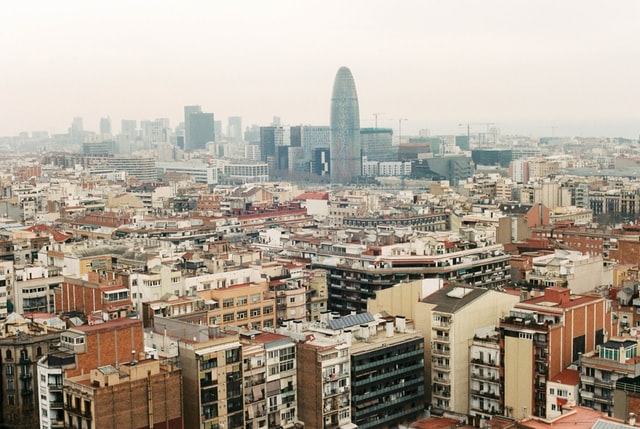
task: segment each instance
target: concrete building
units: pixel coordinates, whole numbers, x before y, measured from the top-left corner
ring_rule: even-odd
[[[12,302],[14,311],[21,314],[28,312],[42,312],[55,313],[57,310],[55,304],[55,290],[60,287],[63,280],[60,269],[56,267],[46,267],[39,264],[26,264],[28,265],[5,266],[4,270],[5,274],[5,282],[8,276],[15,272],[15,279],[12,281],[13,285],[9,298]]]
[[[158,181],[157,176],[156,161],[155,157],[146,157],[138,156],[134,157],[128,156],[115,156],[105,158],[105,166],[112,169],[126,172],[128,176],[134,176],[139,183],[153,183]]]
[[[179,341],[179,360],[183,378],[184,423],[186,428],[208,429],[214,427],[229,429],[245,429],[243,382],[242,348],[237,335],[226,335],[213,328],[183,325],[186,332],[199,329],[201,333],[189,332],[195,334],[196,340],[184,338]]]
[[[472,288],[456,286],[447,286],[421,300],[416,309],[415,322],[417,329],[430,333],[430,342],[425,348],[425,380],[430,380],[427,385],[426,398],[436,409],[467,415],[469,411],[470,388],[475,387],[470,385],[470,342],[474,337],[477,327],[495,325],[503,314],[508,311],[519,301],[518,297],[501,292],[480,288]]]
[[[12,289],[14,277],[13,276],[13,261],[0,261],[0,322],[4,321],[8,315],[8,294]]]
[[[312,260],[312,268],[325,268],[329,273],[329,309],[344,314],[366,310],[366,299],[375,297],[377,291],[391,287],[398,283],[427,278],[438,278],[463,282],[471,286],[495,289],[506,285],[511,276],[509,269],[509,255],[505,255],[502,245],[489,245],[460,251],[450,246],[448,254],[444,242],[433,242],[416,240],[408,246],[387,246],[397,249],[389,254],[365,255],[344,245],[335,244],[318,253]],[[411,246],[416,246],[414,252]]]
[[[38,427],[38,422],[40,396],[38,387],[37,366],[38,359],[50,352],[54,349],[60,340],[60,331],[25,319],[16,313],[12,313],[2,326],[3,330],[0,334],[0,365],[2,369],[0,376],[0,423],[9,427]]]
[[[424,366],[424,339],[420,333],[406,327],[405,317],[399,317],[394,320],[386,320],[372,330],[368,325],[344,326],[343,332],[351,330],[351,335],[361,341],[353,341],[351,347],[351,378],[352,422],[359,428],[390,428],[415,421],[424,411],[424,378],[420,376],[420,371]],[[335,319],[330,322],[346,321],[353,315],[340,319]]]
[[[266,282],[258,283],[242,283],[198,292],[198,296],[204,300],[207,312],[206,319],[209,325],[215,325],[222,329],[228,326],[242,327],[251,330],[260,330],[264,328],[272,328],[276,326],[276,298],[269,296],[268,287]]]
[[[633,378],[640,376],[640,357],[637,353],[638,344],[636,338],[611,338],[593,350],[581,355],[580,360],[580,399],[581,405],[589,407],[612,415],[615,405],[614,401],[615,397],[616,382],[624,377]]]
[[[470,362],[469,379],[470,386],[469,399],[469,412],[474,418],[474,426],[479,427],[482,419],[489,420],[493,415],[503,415],[504,393],[500,379],[500,340],[499,333],[494,325],[476,330],[471,343],[469,353]],[[438,368],[439,360],[434,360],[433,367]]]
[[[61,351],[54,351],[42,357],[41,357],[37,364],[38,391],[40,399],[39,409],[40,429],[60,429],[65,427],[65,421],[63,396],[63,387],[64,369],[75,366],[75,354]]]
[[[244,389],[246,424],[248,428],[276,428],[290,429],[299,424],[297,403],[298,399],[297,367],[296,358],[296,346],[293,340],[287,336],[270,333],[263,333],[256,331],[244,331],[239,334],[243,345]],[[258,354],[256,347],[260,350]]]
[[[546,414],[548,420],[554,420],[561,416],[567,411],[564,410],[577,406],[580,395],[580,372],[575,369],[565,369],[556,376],[549,379],[547,383],[547,407]]]

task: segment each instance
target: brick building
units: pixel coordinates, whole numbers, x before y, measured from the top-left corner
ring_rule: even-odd
[[[98,312],[98,317],[107,320],[127,317],[132,313],[133,307],[129,289],[123,286],[121,279],[114,272],[102,271],[92,271],[87,274],[87,279],[81,278],[65,277],[59,288],[55,290],[56,311],[63,313],[68,312],[81,312],[87,315]]]
[[[83,374],[96,367],[110,365],[117,365],[124,362],[130,362],[134,353],[139,357],[138,353],[143,352],[144,348],[143,331],[143,325],[141,320],[126,319],[119,319],[92,325],[84,325],[69,329],[60,335],[61,349],[76,353],[76,368],[66,370],[65,377],[71,377]]]
[[[156,428],[177,429],[184,429],[182,406],[182,387],[180,370],[169,364],[162,365],[158,360],[144,360],[139,362],[133,361],[115,367],[111,365],[102,366],[92,369],[90,373],[65,379],[63,383],[65,415],[65,426],[73,428],[100,429],[116,429],[125,428],[148,429]]]
[[[558,287],[547,287],[543,295],[520,302],[500,322],[501,349],[503,366],[503,379],[506,415],[512,417],[521,417],[522,409],[527,410],[525,414],[546,418],[547,410],[547,381],[561,372],[571,364],[579,360],[580,355],[593,350],[604,342],[607,336],[615,335],[610,306],[605,298],[599,296],[581,295],[573,295],[569,289]]]

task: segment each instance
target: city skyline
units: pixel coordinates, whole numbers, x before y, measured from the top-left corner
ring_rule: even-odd
[[[332,78],[337,68],[347,65],[358,78],[361,127],[374,126],[374,113],[379,113],[378,126],[397,129],[399,118],[408,118],[402,125],[403,133],[414,134],[424,127],[441,134],[466,133],[459,123],[492,121],[504,134],[620,136],[638,138],[640,121],[635,102],[640,94],[634,78],[640,51],[640,29],[634,24],[640,5],[629,0],[607,7],[597,1],[537,2],[407,2],[400,5],[384,2],[315,2],[300,4],[294,2],[225,4],[192,3],[185,7],[172,2],[87,4],[73,1],[60,4],[37,2],[5,6],[0,41],[3,50],[0,113],[0,135],[15,135],[23,131],[67,132],[73,117],[83,117],[86,130],[98,130],[100,117],[111,117],[114,132],[119,132],[120,119],[170,118],[172,128],[182,121],[182,106],[197,104],[221,119],[241,115],[243,126],[270,124],[272,116],[280,116],[286,125],[328,125]]]

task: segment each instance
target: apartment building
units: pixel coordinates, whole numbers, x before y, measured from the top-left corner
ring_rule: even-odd
[[[352,422],[359,428],[393,428],[400,424],[407,425],[414,421],[423,414],[425,408],[424,397],[424,378],[421,371],[424,366],[424,339],[420,333],[406,327],[406,321],[402,316],[392,320],[386,320],[373,327],[373,333],[368,325],[352,326],[342,331],[351,330],[351,335],[347,332],[347,343],[351,342],[350,368],[351,374],[351,384]],[[332,320],[332,324],[347,322],[351,316],[345,318]],[[360,341],[351,340],[352,335]]]
[[[38,360],[37,366],[38,391],[40,400],[39,409],[40,429],[61,429],[65,427],[65,421],[63,395],[63,381],[65,369],[75,367],[75,354],[63,351],[56,350],[43,356]]]
[[[381,249],[351,254],[345,253],[344,246],[333,244],[312,259],[312,268],[323,268],[328,271],[329,293],[329,310],[346,314],[365,311],[368,298],[375,298],[377,291],[391,287],[396,284],[426,278],[440,278],[444,280],[467,283],[467,285],[491,289],[498,289],[507,285],[511,277],[509,266],[510,256],[505,254],[503,246],[499,244],[491,244],[463,249],[443,241],[431,241],[417,240],[409,245],[386,246]]]
[[[313,337],[306,341],[297,344],[297,353],[298,359],[297,378],[302,381],[298,387],[299,418],[305,423],[305,427],[329,429],[354,429],[358,427],[351,421],[350,366],[350,360],[349,345],[332,338]]]
[[[470,385],[470,374],[479,374],[470,365],[470,344],[478,327],[496,325],[500,317],[511,309],[520,300],[517,296],[482,288],[473,288],[457,286],[446,286],[427,296],[417,304],[415,318],[416,329],[424,331],[431,342],[425,347],[426,398],[435,409],[467,415],[469,411],[470,390],[480,385]],[[476,393],[489,391],[489,385],[477,390]]]
[[[183,429],[182,388],[180,371],[170,363],[165,363],[155,360],[143,360],[139,361],[135,360],[116,366],[109,365],[96,367],[87,374],[64,378],[63,385],[65,416],[65,427],[88,429],[109,429],[155,427],[161,427],[171,429]]]
[[[22,425],[33,427],[37,426],[40,394],[38,394],[37,361],[43,356],[51,351],[60,340],[60,331],[52,329],[25,319],[16,313],[11,313],[4,324],[4,329],[0,336],[0,395],[1,422],[10,426],[18,427]]]
[[[259,283],[245,283],[214,289],[199,291],[198,296],[205,300],[205,306],[207,310],[208,325],[217,325],[221,330],[228,326],[242,327],[251,330],[259,330],[276,326],[276,299],[268,297],[268,284],[264,281]]]
[[[55,305],[55,290],[60,286],[63,281],[63,277],[59,268],[55,267],[45,267],[36,263],[27,265],[15,265],[13,268],[5,267],[5,278],[13,272],[15,276],[9,297],[14,306],[14,311],[21,314],[27,312],[43,312],[54,313],[58,311]]]
[[[469,355],[470,360],[469,379],[470,386],[469,399],[469,411],[473,418],[474,426],[479,427],[482,419],[488,420],[496,415],[503,415],[504,391],[500,378],[500,341],[499,332],[494,325],[483,328],[478,328],[475,332],[470,346]],[[435,369],[439,367],[440,359],[435,359],[432,364]]]
[[[544,290],[544,294],[518,303],[499,323],[504,377],[503,383],[505,391],[505,415],[520,419],[523,414],[546,418],[547,410],[547,381],[561,372],[571,364],[579,361],[581,355],[596,349],[596,346],[603,344],[613,331],[613,324],[610,305],[606,298],[598,296],[572,294],[569,289],[558,287],[549,287]]]
[[[239,333],[243,348],[245,418],[246,428],[278,428],[287,429],[295,427],[299,422],[298,418],[297,393],[298,387],[297,378],[296,345],[292,339],[283,335],[253,331],[244,331]]]
[[[172,326],[186,334],[178,342],[179,351],[178,360],[182,370],[183,382],[184,424],[186,428],[195,428],[206,429],[213,428],[238,429],[245,428],[245,418],[243,384],[243,369],[242,348],[237,335],[227,335],[214,328],[191,326],[186,323],[173,322]],[[174,329],[169,328],[170,333]]]
[[[638,343],[636,338],[612,338],[598,346],[593,350],[580,355],[580,366],[581,370],[580,377],[580,397],[581,405],[595,409],[613,415],[614,401],[617,380],[625,377],[634,378],[640,375],[640,357],[637,353]]]
[[[113,271],[95,270],[87,273],[86,278],[65,277],[60,286],[55,289],[56,307],[59,312],[81,312],[87,315],[94,315],[98,318],[106,321],[135,315],[129,289],[123,285],[121,280]]]

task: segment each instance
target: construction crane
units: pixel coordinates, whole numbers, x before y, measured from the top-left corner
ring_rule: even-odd
[[[457,125],[460,127],[466,127],[467,129],[468,144],[470,144],[470,130],[471,126],[480,125],[485,125],[487,129],[487,136],[489,133],[490,126],[496,125],[494,123],[490,122],[480,122],[474,123],[468,122],[470,123],[461,123]]]
[[[377,130],[378,126],[378,117],[379,115],[383,115],[385,113],[378,112],[371,114],[374,116],[375,120],[375,127]]]

